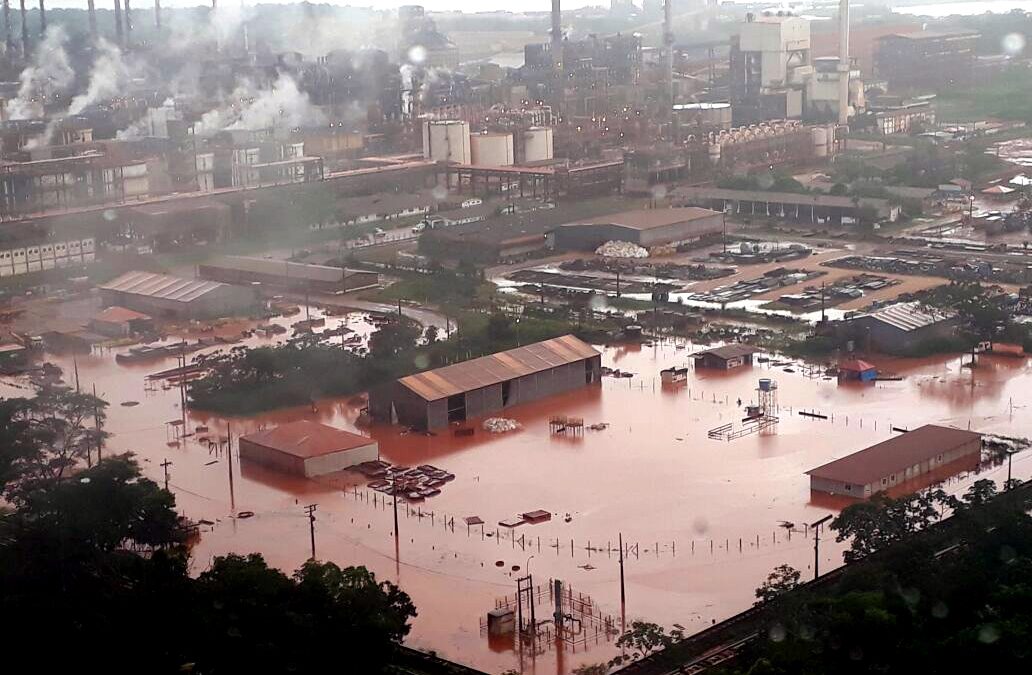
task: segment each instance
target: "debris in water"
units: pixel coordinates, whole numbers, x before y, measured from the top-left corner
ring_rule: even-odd
[[[483,429],[491,433],[503,433],[518,430],[521,426],[516,420],[505,418],[490,418],[484,421],[482,425]]]

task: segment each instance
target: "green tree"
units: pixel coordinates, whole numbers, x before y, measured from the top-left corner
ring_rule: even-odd
[[[773,600],[779,596],[800,586],[801,572],[790,565],[783,564],[776,567],[768,576],[765,582],[755,591],[755,595],[758,599],[755,604],[759,605]]]
[[[972,484],[965,493],[962,499],[964,507],[973,507],[985,505],[997,495],[997,490],[995,482],[990,479],[979,479]]]
[[[369,343],[369,353],[376,358],[392,358],[403,351],[411,350],[422,333],[418,326],[407,320],[392,320],[381,325],[379,329],[370,336]]]
[[[614,665],[626,660],[636,660],[645,658],[655,651],[669,647],[684,638],[684,628],[676,623],[669,632],[662,626],[658,624],[644,621],[632,621],[630,628],[619,637],[616,644],[619,648],[629,650],[631,654],[613,660]]]
[[[500,344],[507,344],[515,339],[515,325],[512,319],[500,312],[491,313],[487,326],[487,338],[491,343]]]

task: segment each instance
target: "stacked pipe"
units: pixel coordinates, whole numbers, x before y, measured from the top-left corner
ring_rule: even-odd
[[[154,9],[155,23],[156,29],[160,31],[161,27],[161,7],[160,0],[154,0]]]
[[[121,0],[114,0],[115,27],[116,31],[116,40],[120,47],[123,43],[123,24]]]
[[[552,0],[551,7],[551,45],[553,68],[555,111],[559,115],[563,96],[563,81],[561,19],[561,13],[560,0]]]
[[[91,37],[96,39],[97,35],[97,28],[95,10],[95,0],[88,0],[88,19]]]
[[[3,14],[5,33],[5,43],[6,51],[9,55],[13,53],[13,43],[11,29],[10,9],[9,0],[3,0]]]
[[[39,0],[40,20],[40,34],[42,37],[45,33],[47,28],[45,7],[44,0]]]
[[[132,41],[132,36],[133,24],[131,14],[130,0],[124,0],[125,25],[126,45],[127,46],[131,45]]]
[[[21,23],[21,45],[23,58],[27,58],[29,53],[29,40],[27,14],[25,0],[19,0]]]
[[[674,42],[672,22],[672,0],[664,0],[664,27],[663,38],[665,54],[664,77],[666,103],[667,107],[666,114],[673,118],[674,91],[673,78],[673,46]]]
[[[848,124],[849,108],[849,81],[850,69],[849,46],[849,0],[840,0],[839,55],[839,62],[838,66],[839,78],[839,112],[838,121],[840,125]]]

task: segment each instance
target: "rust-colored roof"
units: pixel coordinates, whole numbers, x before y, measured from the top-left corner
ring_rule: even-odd
[[[693,353],[691,356],[697,359],[707,356],[714,356],[723,360],[729,360],[734,358],[738,358],[760,352],[761,350],[750,345],[734,343]]]
[[[302,420],[281,425],[275,428],[242,436],[240,440],[245,441],[297,457],[305,459],[376,444],[374,439],[345,431],[312,421]]]
[[[579,361],[599,355],[597,350],[571,334],[560,337],[401,378],[399,382],[425,400],[433,401]]]
[[[859,485],[874,483],[891,474],[901,472],[907,468],[982,437],[979,433],[935,425],[926,425],[916,429],[808,471],[808,475]]]
[[[121,323],[138,320],[150,320],[150,316],[124,307],[116,306],[110,306],[95,316],[95,320],[104,322],[117,323]]]
[[[854,359],[845,361],[839,364],[839,370],[854,372],[865,372],[871,370],[876,370],[876,367],[868,362],[858,359]]]

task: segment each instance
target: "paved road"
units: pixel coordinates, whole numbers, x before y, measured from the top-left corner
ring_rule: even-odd
[[[397,314],[398,306],[385,303],[363,300],[352,294],[335,295],[317,294],[312,293],[308,297],[309,301],[314,304],[368,312],[376,314]],[[428,308],[407,306],[402,304],[402,315],[410,318],[425,327],[434,326],[443,334],[450,328],[455,329],[455,321],[450,321],[444,314]],[[296,302],[304,302],[306,296],[301,293],[283,293],[282,296]]]

